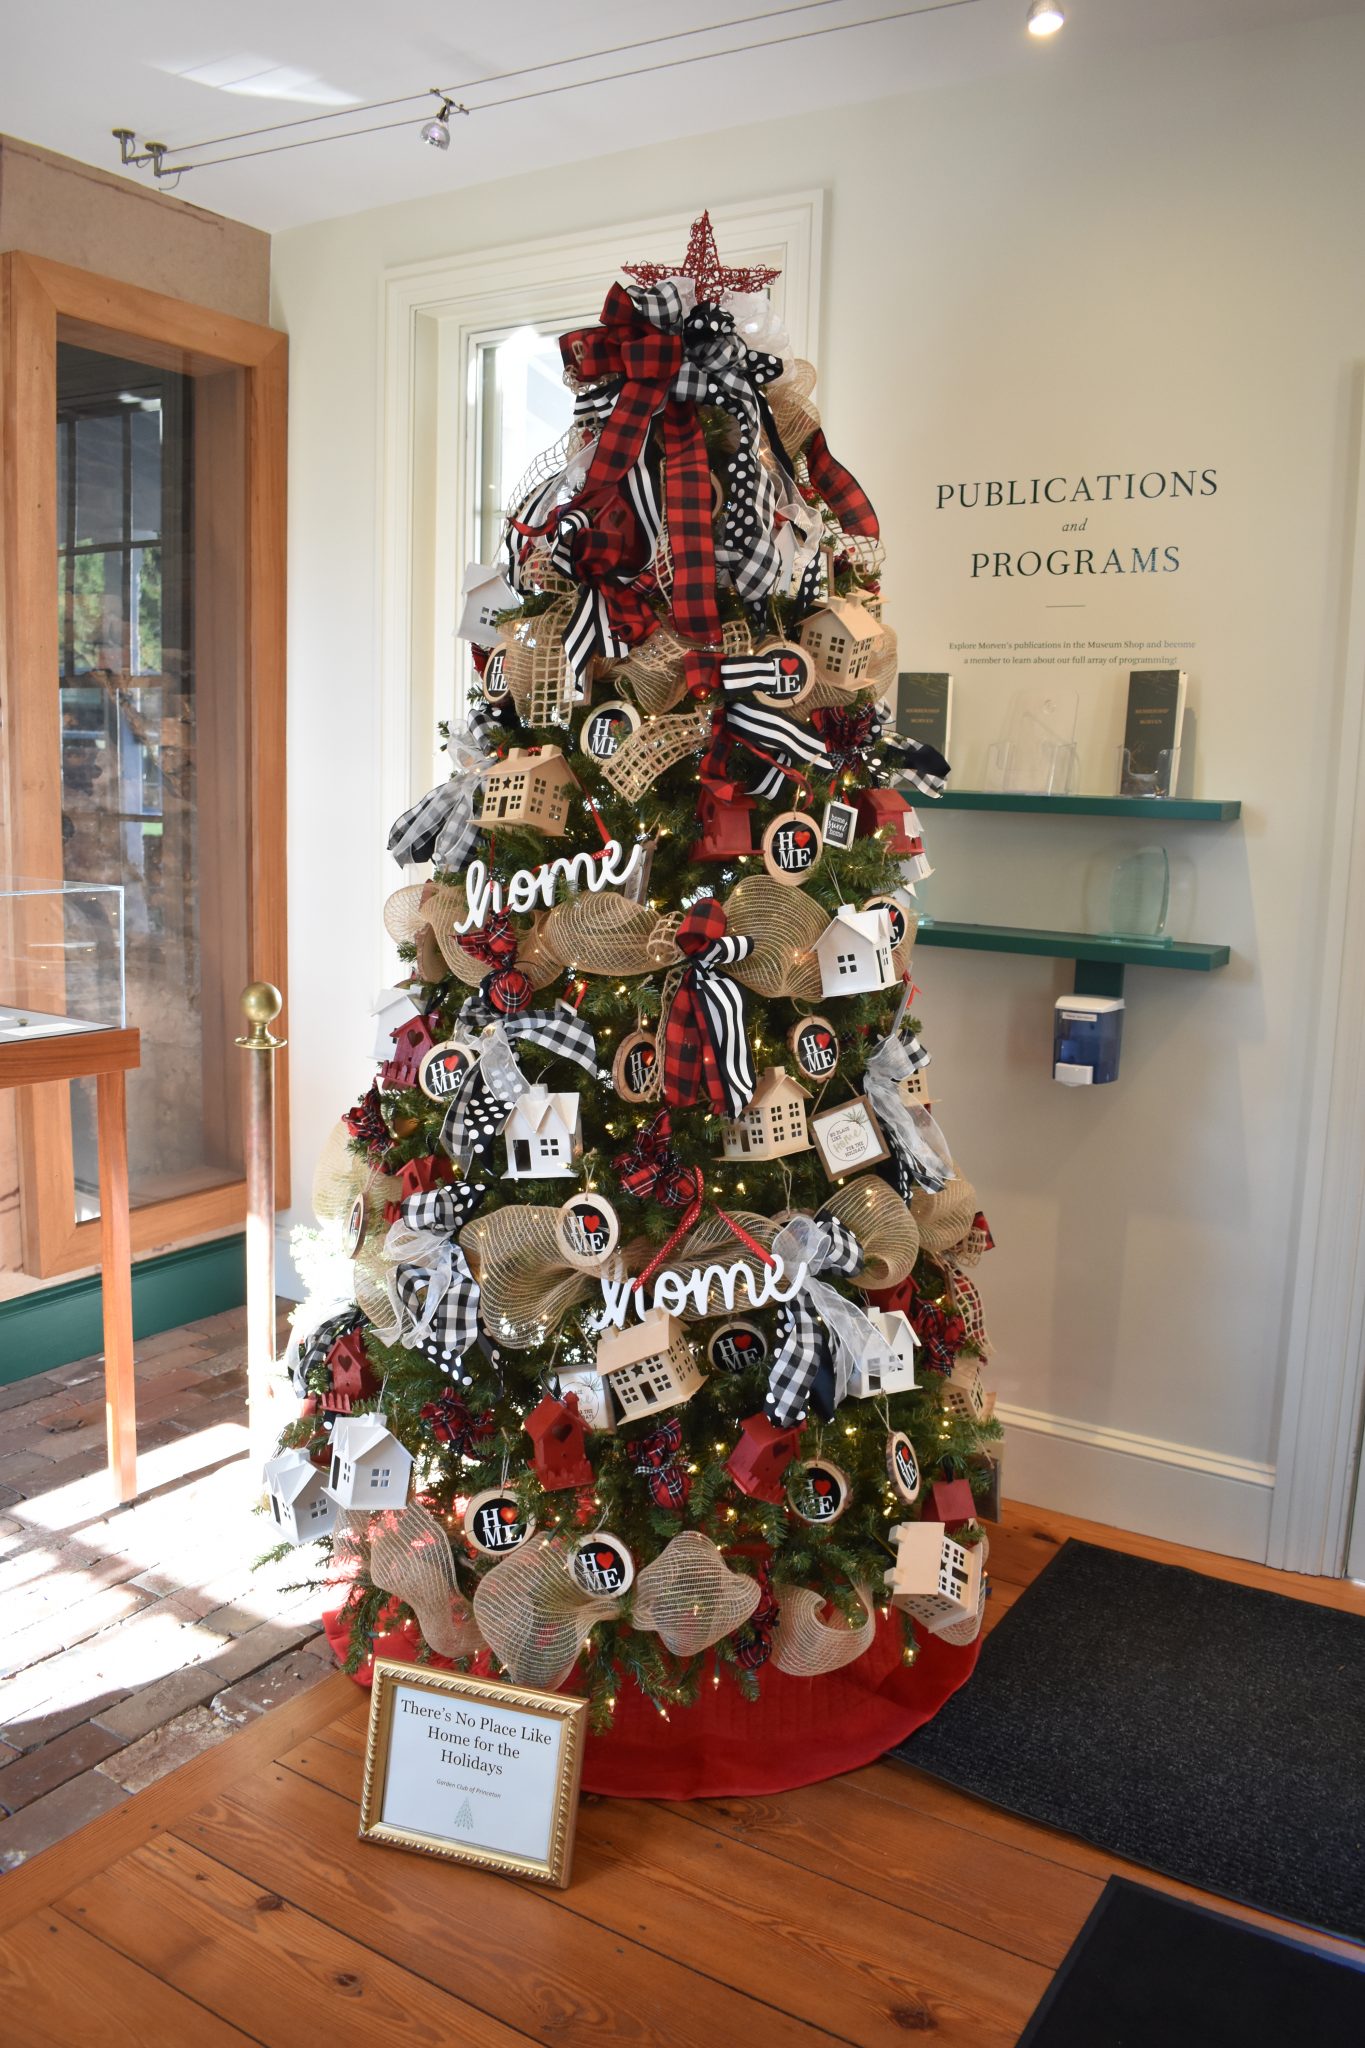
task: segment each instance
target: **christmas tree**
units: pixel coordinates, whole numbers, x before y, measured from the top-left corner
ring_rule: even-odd
[[[431,876],[397,889],[385,917],[410,972],[379,1006],[376,1079],[340,1124],[317,1176],[318,1213],[348,1258],[344,1302],[319,1295],[300,1311],[290,1359],[305,1410],[270,1469],[277,1516],[296,1537],[324,1531],[346,1586],[339,1627],[354,1671],[381,1645],[588,1696],[600,1732],[628,1694],[668,1714],[720,1686],[757,1701],[775,1672],[813,1684],[893,1641],[897,1666],[933,1637],[972,1642],[986,1596],[978,1503],[995,1484],[985,1328],[970,1271],[991,1238],[934,1115],[911,983],[915,878],[928,871],[913,801],[941,793],[948,762],[893,732],[896,639],[882,613],[877,519],[821,432],[810,365],[791,359],[766,292],[776,272],[723,267],[704,214],[678,267],[636,264],[609,294],[600,324],[561,339],[574,424],[516,493],[496,563],[474,573],[464,622],[479,680],[463,729],[444,734],[453,773],[393,826],[390,852]]]

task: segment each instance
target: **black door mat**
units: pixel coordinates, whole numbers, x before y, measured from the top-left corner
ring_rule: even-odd
[[[1017,2044],[1017,2048],[1290,2048],[1311,2042],[1314,2048],[1357,2048],[1365,2038],[1365,1968],[1119,1878],[1111,1878]]]
[[[1365,1941],[1365,1619],[1079,1542],[1068,1542],[987,1638],[973,1679],[894,1754],[969,1793],[1199,1887],[1320,1928]]]

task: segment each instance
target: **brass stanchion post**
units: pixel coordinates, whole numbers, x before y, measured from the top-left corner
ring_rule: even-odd
[[[242,995],[242,1007],[251,1029],[235,1042],[248,1054],[244,1096],[244,1141],[247,1193],[245,1248],[249,1455],[251,1484],[258,1482],[263,1463],[273,1453],[279,1432],[278,1390],[275,1384],[275,1183],[274,1160],[275,1079],[274,1054],[288,1042],[273,1035],[269,1027],[282,1010],[282,993],[267,981],[249,983]]]

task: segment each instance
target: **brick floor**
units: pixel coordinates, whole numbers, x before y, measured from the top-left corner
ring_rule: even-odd
[[[265,1710],[326,1676],[331,1660],[318,1626],[321,1593],[287,1591],[310,1575],[306,1552],[257,1570],[273,1532],[252,1510],[256,1490],[246,1469],[244,1316],[238,1309],[160,1334],[137,1345],[140,1496],[125,1506],[114,1506],[105,1470],[102,1359],[87,1359],[0,1389],[0,1675],[0,1866],[11,1869]]]

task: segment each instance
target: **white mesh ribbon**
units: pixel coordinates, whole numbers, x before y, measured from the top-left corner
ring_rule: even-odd
[[[730,1569],[716,1545],[698,1530],[680,1532],[640,1574],[634,1592],[632,1619],[637,1628],[655,1630],[668,1649],[678,1656],[694,1656],[733,1632],[749,1619],[763,1594],[758,1580]]]
[[[781,1588],[779,1618],[773,1641],[772,1660],[775,1667],[792,1676],[812,1677],[836,1670],[856,1660],[873,1644],[876,1627],[874,1603],[868,1587],[857,1584],[854,1589],[864,1613],[861,1623],[852,1623],[819,1592],[802,1586]]]
[[[801,1289],[782,1310],[782,1335],[770,1374],[766,1408],[773,1422],[783,1428],[803,1419],[812,1398],[831,1415],[845,1397],[854,1365],[861,1359],[876,1371],[894,1378],[898,1362],[885,1338],[860,1309],[818,1276],[825,1270],[848,1276],[861,1269],[864,1254],[858,1240],[837,1219],[797,1215],[776,1234],[772,1247],[789,1275],[806,1268]],[[817,1384],[823,1377],[830,1380],[828,1387]]]
[[[901,1096],[899,1084],[919,1069],[906,1043],[897,1035],[883,1040],[868,1060],[864,1072],[864,1089],[895,1151],[903,1174],[914,1184],[935,1192],[943,1188],[953,1173],[951,1157],[939,1127],[923,1104],[912,1109]]]
[[[400,1510],[380,1510],[371,1519],[369,1534],[369,1568],[372,1584],[403,1602],[414,1612],[426,1643],[440,1655],[456,1658],[470,1655],[482,1647],[482,1635],[469,1602],[459,1590],[449,1540],[437,1519],[422,1505],[414,1501]]]
[[[484,1575],[473,1597],[473,1613],[487,1641],[515,1683],[555,1690],[568,1677],[594,1624],[614,1617],[621,1605],[620,1598],[602,1598],[586,1594],[571,1577],[566,1546],[558,1536],[533,1536]]]

